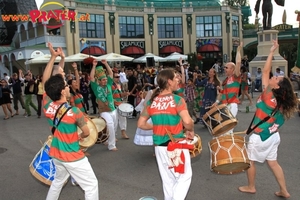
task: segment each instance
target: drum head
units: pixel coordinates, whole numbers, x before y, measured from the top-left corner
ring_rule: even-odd
[[[90,135],[89,136],[85,138],[81,141],[79,143],[81,147],[85,147],[86,148],[91,146],[95,144],[97,140],[98,134],[97,129],[94,123],[89,118],[87,124],[87,125],[89,129],[90,133]],[[78,134],[81,134],[82,132],[82,131],[78,126]]]
[[[194,139],[192,141],[188,141],[188,144],[192,144],[194,145],[194,149],[189,150],[191,158],[193,158],[201,154],[202,150],[202,144],[200,136],[197,134],[195,134]]]
[[[119,110],[123,112],[128,113],[133,112],[134,109],[132,105],[128,103],[121,103],[118,107]]]
[[[102,118],[93,118],[92,120],[95,125],[97,129],[97,131],[98,133],[102,131],[103,131],[106,126],[106,121]]]

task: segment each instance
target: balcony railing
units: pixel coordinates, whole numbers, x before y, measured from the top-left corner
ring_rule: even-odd
[[[33,46],[40,44],[44,44],[48,42],[50,42],[54,45],[52,46],[66,47],[66,41],[64,36],[48,35],[44,35],[46,36],[40,36],[35,38],[29,39],[25,41],[20,42],[20,48],[24,47]]]

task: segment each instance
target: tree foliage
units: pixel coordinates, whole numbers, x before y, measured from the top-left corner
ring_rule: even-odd
[[[248,4],[247,0],[226,0],[226,3],[231,6],[238,6],[239,5],[244,6],[248,5]]]

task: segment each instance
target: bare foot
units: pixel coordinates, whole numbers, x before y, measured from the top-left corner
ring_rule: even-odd
[[[279,197],[288,198],[290,197],[290,194],[288,192],[284,192],[280,191],[281,192],[275,192],[275,195]]]
[[[255,188],[251,188],[248,186],[242,186],[238,188],[239,190],[239,191],[247,193],[251,193],[252,194],[256,193],[256,189]]]
[[[117,151],[119,149],[116,148],[112,148],[114,149],[110,149],[110,151]]]

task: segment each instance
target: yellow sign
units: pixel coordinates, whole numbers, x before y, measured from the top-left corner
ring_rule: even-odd
[[[281,24],[274,26],[273,29],[280,31],[290,30],[293,29],[293,26],[288,24]]]

